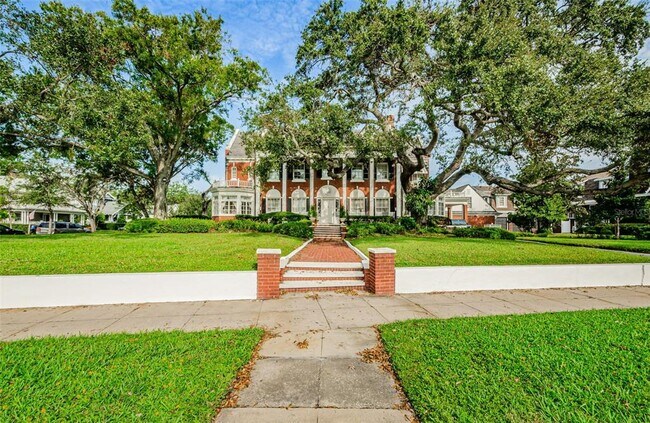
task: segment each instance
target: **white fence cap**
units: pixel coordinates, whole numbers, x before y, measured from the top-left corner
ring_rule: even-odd
[[[256,250],[257,254],[257,255],[264,254],[269,254],[267,255],[275,254],[280,255],[281,253],[281,249],[270,249],[260,248]]]
[[[383,248],[370,248],[368,249],[369,253],[380,254],[396,254],[396,250],[395,249],[382,247]]]

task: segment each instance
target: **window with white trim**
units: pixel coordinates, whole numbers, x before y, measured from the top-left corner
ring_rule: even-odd
[[[321,172],[321,179],[326,180],[330,180],[329,173],[327,169],[323,169]]]
[[[268,181],[280,181],[280,174],[279,170],[275,169],[270,171],[268,177]]]
[[[293,169],[293,178],[291,178],[295,181],[304,181],[306,178],[305,166],[303,165],[301,166],[295,166]]]
[[[241,200],[240,206],[241,206],[240,214],[247,215],[252,215],[252,198],[248,197],[243,197]]]
[[[504,195],[497,195],[496,198],[496,202],[497,208],[506,208],[507,206],[507,197]]]
[[[220,198],[221,206],[221,215],[233,215],[237,214],[237,196],[225,195]]]
[[[232,180],[236,180],[237,178],[237,168],[234,164],[231,168],[231,178]]]
[[[363,167],[356,167],[351,169],[351,182],[360,182],[364,180],[364,176]]]
[[[379,181],[388,181],[389,179],[389,164],[387,163],[378,163],[376,167],[376,180]]]
[[[293,213],[307,215],[306,193],[301,189],[297,189],[292,192],[291,198],[291,210]]]
[[[375,199],[375,216],[390,216],[390,195],[388,191],[382,189],[376,192]]]
[[[267,192],[266,199],[266,213],[279,212],[281,209],[281,195],[279,191],[275,189],[272,189]]]
[[[355,216],[366,215],[365,199],[365,195],[360,189],[356,189],[351,192],[350,197],[350,208],[349,213],[351,216]]]

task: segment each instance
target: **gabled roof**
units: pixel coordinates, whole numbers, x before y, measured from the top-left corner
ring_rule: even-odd
[[[238,128],[233,135],[226,149],[226,156],[232,158],[248,158],[245,147],[243,141],[242,133]]]

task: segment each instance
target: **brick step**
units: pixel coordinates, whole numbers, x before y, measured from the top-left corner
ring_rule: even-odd
[[[310,279],[314,278],[319,279],[341,278],[354,279],[359,278],[363,279],[364,275],[363,271],[350,271],[335,269],[322,269],[300,270],[296,270],[292,269],[285,272],[282,279],[287,279],[306,278]]]
[[[359,269],[363,269],[363,266],[361,262],[303,262],[293,261],[288,263],[286,267],[290,269],[335,269],[340,270]]]
[[[288,281],[280,283],[280,289],[308,289],[331,288],[360,287],[364,285],[358,280],[312,280],[306,281],[302,280],[300,281]]]

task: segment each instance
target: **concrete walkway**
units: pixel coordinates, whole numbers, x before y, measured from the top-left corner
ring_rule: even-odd
[[[214,328],[240,328],[252,326],[262,326],[277,335],[264,343],[252,372],[249,386],[238,393],[237,407],[222,410],[216,421],[301,422],[371,421],[381,422],[406,421],[412,417],[403,406],[392,376],[377,363],[363,361],[358,353],[377,345],[376,333],[371,326],[382,323],[417,318],[437,318],[633,307],[650,307],[650,287],[614,287],[609,288],[561,289],[399,295],[394,297],[378,297],[363,293],[352,295],[348,293],[288,294],[277,300],[198,302],[49,308],[0,311],[0,337],[4,340],[16,340],[34,336],[90,334],[180,329],[190,331]]]

